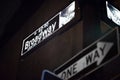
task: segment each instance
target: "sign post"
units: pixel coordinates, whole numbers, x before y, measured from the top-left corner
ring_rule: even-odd
[[[65,63],[55,70],[55,74],[56,74],[63,79],[68,80],[73,80],[77,77],[77,78],[81,78],[80,79],[87,75],[96,70],[107,63],[113,59],[117,56],[118,56],[119,52],[119,46],[118,31],[119,30],[116,29],[112,30],[106,34],[101,38],[86,48],[84,49],[80,52]],[[78,77],[76,76],[78,75]]]

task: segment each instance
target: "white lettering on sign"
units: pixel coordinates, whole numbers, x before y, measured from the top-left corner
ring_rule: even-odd
[[[76,74],[77,72],[77,63],[75,63],[62,72],[61,77],[63,79],[70,77],[72,75]]]
[[[67,80],[78,73],[86,68],[96,62],[98,67],[99,64],[100,66],[100,64],[108,53],[112,47],[113,45],[113,43],[105,42],[98,42],[97,44],[97,48],[96,48],[90,52],[86,55],[84,56],[73,64],[67,68],[63,71],[58,74],[57,75],[61,78],[65,80]]]
[[[57,31],[72,20],[75,16],[75,1],[72,2],[72,3],[63,10],[61,11],[48,21],[35,31],[26,38],[23,40],[22,51],[21,52],[21,56],[23,56],[25,54],[41,42],[46,39],[51,35]]]
[[[39,34],[37,35],[32,39],[28,41],[26,41],[25,46],[25,50],[29,50],[35,46],[39,43],[42,41],[40,40],[43,40],[52,34],[55,30],[56,22],[55,23],[51,25],[45,29],[44,29],[46,26],[40,28],[39,30]],[[47,24],[47,26],[48,26],[48,25]]]

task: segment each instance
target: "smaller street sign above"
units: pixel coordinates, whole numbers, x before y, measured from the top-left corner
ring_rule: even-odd
[[[71,22],[75,17],[75,1],[74,1],[64,9],[57,14],[41,26],[31,34],[23,40],[22,48],[21,52],[21,56],[25,55],[27,52],[31,50],[45,40],[59,30],[67,24]]]
[[[108,62],[110,61],[117,56],[118,56],[119,52],[119,42],[118,29],[113,29],[115,30],[112,30],[106,34],[101,38],[86,48],[84,49],[80,52],[65,63],[59,67],[54,71],[55,73],[56,74],[61,78],[65,80],[76,80],[76,78],[79,78],[80,79],[87,75],[96,70],[107,63]]]

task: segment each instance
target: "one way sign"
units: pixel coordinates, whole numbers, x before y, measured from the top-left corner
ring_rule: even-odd
[[[97,45],[96,49],[95,49],[86,55],[81,59],[80,60],[84,59],[82,60],[86,61],[83,63],[85,63],[84,67],[86,67],[94,63],[95,62],[97,62],[97,65],[101,65],[100,64],[108,53],[114,44],[115,43],[112,43],[108,42],[110,43],[106,42],[98,42]]]
[[[119,52],[118,49],[119,51],[118,46],[119,46],[118,43],[118,33],[116,29],[113,30],[109,32],[104,36],[86,48],[82,51],[80,52],[65,63],[55,70],[55,73],[60,77],[65,80],[71,79],[69,80],[74,80],[74,78],[83,78],[84,76],[89,74],[100,67],[104,65],[111,60],[118,55]],[[76,75],[80,74],[79,75],[79,76]]]

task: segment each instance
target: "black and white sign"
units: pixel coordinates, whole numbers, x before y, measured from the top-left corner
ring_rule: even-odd
[[[101,38],[86,48],[73,57],[61,66],[55,70],[55,74],[56,74],[61,78],[65,80],[71,79],[69,80],[74,80],[75,77],[76,79],[77,74],[79,74],[79,78],[81,78],[102,66],[106,64],[105,63],[109,62],[111,60],[116,56],[117,56],[119,52],[118,49],[119,51],[118,46],[119,48],[118,41],[118,33],[116,29],[111,31]]]
[[[71,21],[75,16],[75,1],[73,2],[67,7],[65,9],[61,11],[48,21],[35,31],[26,38],[23,40],[22,48],[21,55],[22,57],[24,55],[33,48],[39,44],[50,36],[63,27],[65,26],[63,25],[65,25]]]
[[[107,17],[115,23],[120,26],[120,11],[116,8],[110,4],[109,5],[108,1],[106,1],[107,14]]]

